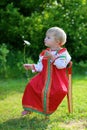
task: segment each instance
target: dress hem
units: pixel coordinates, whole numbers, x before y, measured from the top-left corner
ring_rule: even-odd
[[[31,112],[34,112],[45,115],[46,116],[48,116],[52,114],[53,113],[48,114],[48,113],[43,112],[30,108],[23,107],[23,109]]]

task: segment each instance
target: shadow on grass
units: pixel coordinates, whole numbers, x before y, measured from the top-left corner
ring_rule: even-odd
[[[46,129],[48,124],[49,124],[49,120],[42,119],[34,117],[30,118],[31,117],[28,117],[24,118],[26,117],[23,117],[19,118],[11,119],[7,121],[2,124],[0,124],[0,130],[45,130]]]

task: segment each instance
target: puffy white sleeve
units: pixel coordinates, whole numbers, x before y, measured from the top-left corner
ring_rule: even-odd
[[[58,54],[54,62],[52,63],[59,69],[61,69],[66,68],[67,64],[70,62],[71,58],[71,57],[68,52],[67,50],[61,54]]]
[[[39,60],[38,60],[37,64],[33,64],[33,68],[32,72],[41,72],[43,68],[42,60],[43,56],[39,56]]]

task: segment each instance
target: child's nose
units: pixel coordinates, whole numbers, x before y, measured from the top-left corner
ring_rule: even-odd
[[[46,38],[45,37],[44,42],[46,42]]]
[[[45,39],[46,42],[47,38],[47,36]]]

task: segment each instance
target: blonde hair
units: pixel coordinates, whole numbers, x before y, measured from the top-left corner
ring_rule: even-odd
[[[63,29],[62,29],[58,27],[52,27],[48,29],[46,33],[49,34],[47,33],[52,33],[52,34],[55,38],[55,39],[60,41],[62,46],[63,45],[66,43],[66,38],[67,38],[66,34]]]

